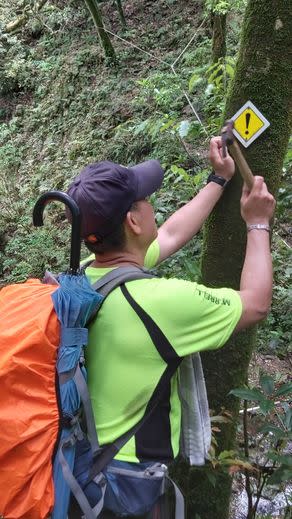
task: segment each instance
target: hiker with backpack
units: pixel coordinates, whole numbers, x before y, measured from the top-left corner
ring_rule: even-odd
[[[77,176],[68,189],[68,193],[79,207],[82,215],[81,233],[85,244],[95,257],[84,268],[90,283],[95,286],[103,276],[112,276],[118,268],[128,275],[128,281],[121,281],[107,296],[98,314],[89,327],[89,342],[86,352],[86,365],[88,373],[88,385],[100,447],[110,445],[112,454],[102,471],[107,481],[107,486],[90,481],[87,470],[90,445],[81,441],[74,474],[93,508],[102,498],[107,517],[143,515],[150,511],[163,493],[162,485],[165,468],[178,455],[181,424],[181,406],[179,390],[181,384],[183,360],[201,351],[219,348],[224,345],[232,334],[265,319],[271,303],[272,275],[269,234],[269,223],[274,213],[275,201],[261,176],[254,177],[254,184],[250,192],[244,185],[241,200],[241,213],[247,227],[247,244],[239,291],[226,288],[215,289],[184,280],[153,277],[142,269],[153,268],[186,244],[199,230],[232,179],[235,169],[233,160],[228,154],[223,159],[221,137],[211,139],[209,156],[213,169],[204,188],[188,203],[177,211],[157,230],[153,208],[148,198],[161,187],[163,179],[163,171],[158,161],[150,160],[129,168],[106,161],[89,165]],[[200,448],[199,459],[207,457],[208,440]],[[97,461],[92,470],[97,476],[100,472],[101,464]],[[202,432],[206,431],[202,417]],[[80,517],[72,512],[69,517]]]

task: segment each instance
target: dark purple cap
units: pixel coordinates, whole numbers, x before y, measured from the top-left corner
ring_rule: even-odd
[[[69,186],[68,193],[78,205],[82,216],[81,237],[85,238],[92,234],[96,235],[100,239],[112,233],[115,229],[116,225],[121,223],[132,204],[136,201],[142,200],[154,193],[162,184],[164,172],[157,160],[150,160],[129,168],[107,161],[100,162],[91,164],[85,167]]]

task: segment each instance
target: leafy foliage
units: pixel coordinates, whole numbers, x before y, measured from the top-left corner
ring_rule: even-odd
[[[223,15],[231,11],[232,10],[238,10],[242,11],[245,7],[247,2],[247,0],[231,0],[233,1],[227,0],[205,0],[205,7],[207,11],[213,13],[221,15]]]
[[[268,487],[274,487],[274,493],[279,492],[284,484],[292,478],[292,460],[288,447],[292,437],[292,410],[290,404],[292,389],[292,382],[288,381],[279,383],[275,378],[262,373],[260,379],[260,388],[251,388],[247,387],[234,389],[230,393],[246,402],[243,417],[244,455],[251,467],[245,467],[246,487],[248,495],[256,497],[255,501],[249,500],[249,506],[248,517],[251,519],[255,518],[259,500]],[[254,409],[257,414],[257,421],[254,417],[253,407],[249,415],[247,402],[254,402],[259,406]]]
[[[29,23],[23,31],[13,36],[1,35],[1,62],[0,143],[1,243],[1,271],[6,282],[24,279],[28,275],[42,275],[41,271],[51,260],[51,268],[58,270],[62,268],[67,251],[62,248],[64,229],[62,212],[58,212],[48,223],[57,224],[48,241],[43,263],[31,260],[39,257],[43,242],[39,230],[35,232],[35,239],[26,239],[31,233],[30,213],[34,202],[40,193],[49,189],[65,189],[73,175],[86,163],[105,158],[125,164],[142,160],[154,155],[162,161],[166,169],[171,168],[172,180],[178,178],[171,188],[173,194],[165,215],[174,209],[180,198],[189,199],[201,183],[200,168],[206,164],[201,158],[191,159],[183,141],[188,138],[185,134],[183,119],[179,115],[186,102],[181,92],[179,83],[173,81],[173,76],[159,71],[153,74],[147,60],[130,49],[120,48],[121,65],[110,69],[105,66],[91,26],[82,31],[87,25],[88,15],[85,9],[76,8],[73,2],[65,5],[57,2],[46,7],[46,26],[36,40],[30,38]],[[177,6],[168,22],[174,24],[177,38],[181,30],[177,26]],[[141,45],[152,46],[151,28],[145,34]],[[192,121],[187,121],[188,134],[198,130]],[[169,38],[168,32],[159,31],[158,38]],[[14,17],[7,6],[7,16],[3,23]],[[160,209],[156,217],[161,223],[162,213]],[[156,20],[153,25],[156,31]]]
[[[258,338],[260,350],[280,356],[285,356],[291,354],[292,350],[292,297],[291,284],[292,274],[291,261],[292,255],[290,246],[278,235],[275,235],[274,240],[275,244],[273,254],[274,277],[273,300],[271,310],[265,322],[260,326]]]

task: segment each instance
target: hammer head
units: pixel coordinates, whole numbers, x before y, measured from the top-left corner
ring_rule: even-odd
[[[225,123],[225,124],[221,131],[222,142],[223,156],[224,157],[226,157],[226,146],[233,144],[234,140],[233,130],[234,124],[235,123],[231,120],[230,120]]]

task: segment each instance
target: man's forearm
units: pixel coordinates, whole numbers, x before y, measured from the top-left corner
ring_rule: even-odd
[[[263,230],[259,230],[255,229],[248,232],[247,235],[247,242],[246,255],[241,277],[240,287],[240,291],[252,291],[255,304],[256,304],[261,308],[262,306],[264,312],[268,311],[271,303],[273,274],[272,271],[272,262],[270,250],[270,240],[269,233]]]
[[[223,188],[214,182],[210,182],[189,202],[174,213],[160,228],[158,232],[158,239],[161,251],[159,261],[161,261],[178,250],[188,242],[201,228],[207,218],[220,198],[223,192]]]
[[[246,255],[242,272],[240,286],[240,295],[243,305],[243,313],[237,327],[237,331],[260,321],[265,318],[270,308],[272,296],[272,285],[273,281],[272,264],[270,249],[269,233],[263,230],[253,230],[248,232],[247,239]]]

